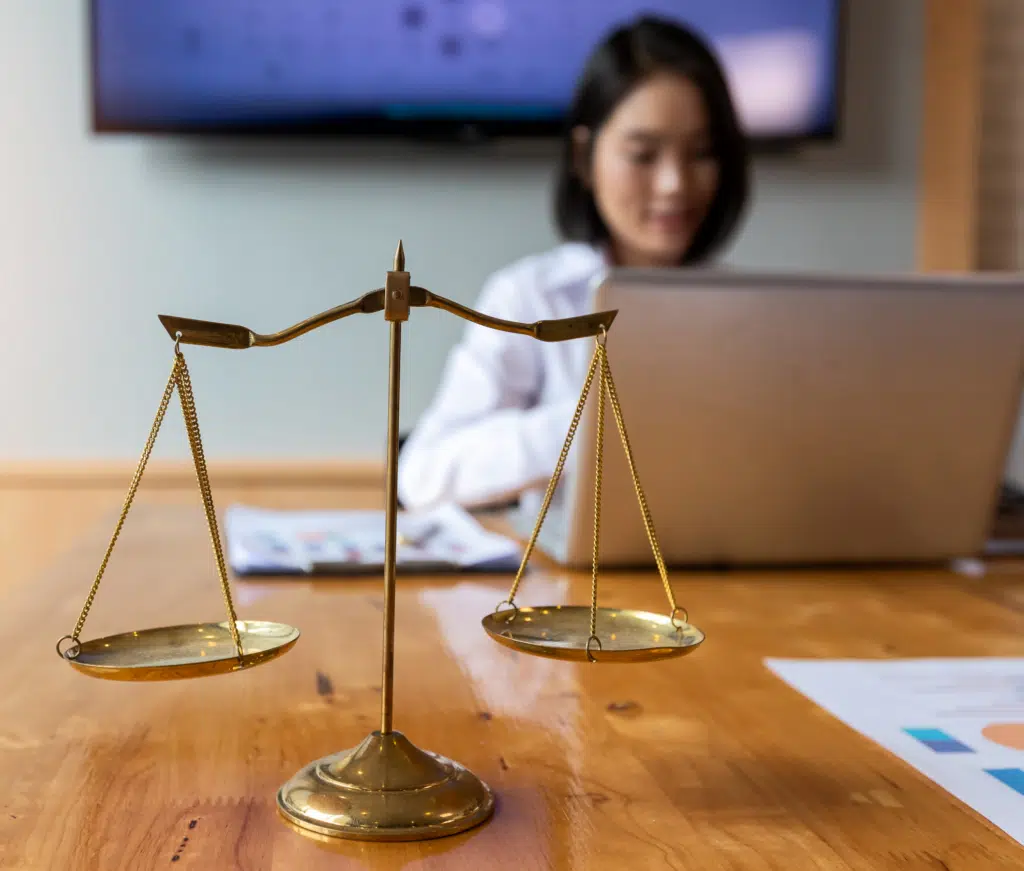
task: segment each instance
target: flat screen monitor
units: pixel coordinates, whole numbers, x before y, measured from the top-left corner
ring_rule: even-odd
[[[287,0],[91,0],[93,128],[101,132],[323,132],[335,135],[475,133],[504,136],[547,136],[559,132],[575,85],[590,51],[611,29],[646,13],[687,23],[707,38],[721,58],[746,131],[757,142],[836,138],[839,123],[843,0]]]

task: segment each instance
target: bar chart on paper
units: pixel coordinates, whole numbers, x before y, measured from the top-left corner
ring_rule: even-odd
[[[975,658],[971,659],[938,658],[905,660],[766,660],[766,666],[787,683],[858,732],[894,753],[1024,845],[1024,659]]]

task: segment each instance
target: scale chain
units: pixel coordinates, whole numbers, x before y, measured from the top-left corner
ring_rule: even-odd
[[[650,510],[636,468],[632,450],[606,352],[602,357],[603,379],[607,386],[608,395],[629,467],[633,484],[637,495],[647,534],[661,579],[670,605],[672,622],[678,629],[680,625],[676,623],[677,612],[682,610],[684,614],[683,623],[689,622],[684,608],[680,609],[676,602],[655,530]]]
[[[198,481],[202,497],[222,590],[229,619],[228,624],[239,658],[244,656],[237,626],[237,619],[232,598],[212,494],[200,433],[196,408],[189,373],[183,354],[177,349],[176,354],[178,362],[178,390],[184,416]]]
[[[530,557],[537,545],[537,539],[551,506],[551,498],[554,494],[572,443],[572,439],[583,415],[583,411],[598,365],[597,348],[591,358],[586,381],[574,414],[553,475],[548,483],[548,489],[544,496],[544,501],[541,506],[541,510],[522,555],[522,559],[512,581],[512,587],[507,598],[498,605],[508,604],[515,608],[515,596]]]
[[[178,364],[176,358],[142,454],[131,482],[118,519],[115,529],[70,639],[76,645],[67,651],[67,655],[72,656],[77,655],[77,647],[81,634],[115,546],[123,527],[140,483],[176,385]]]
[[[114,531],[72,634],[64,637],[58,642],[58,654],[65,658],[75,658],[80,650],[80,637],[116,544],[135,498],[158,435],[173,393],[177,387],[215,554],[222,588],[229,617],[229,626],[239,658],[243,655],[217,524],[211,489],[200,434],[191,382],[184,356],[176,342],[172,368],[143,451],[128,490]],[[61,652],[60,643],[69,639],[73,645]]]
[[[604,433],[605,429],[606,357],[606,349],[603,341],[598,341],[595,352],[600,370],[598,388],[598,410],[597,415],[595,460],[593,553],[592,576],[592,595],[587,653],[588,660],[595,661],[590,648],[596,642],[600,649],[600,641],[597,635],[597,615],[600,539],[600,527],[602,500],[603,466]]]
[[[649,506],[639,477],[606,350],[607,334],[603,334],[595,341],[595,349],[577,407],[553,475],[550,481],[535,525],[508,595],[498,607],[506,604],[516,609],[514,600],[540,531],[547,514],[590,392],[595,374],[598,374],[598,408],[596,428],[596,450],[592,590],[590,614],[590,631],[587,643],[587,657],[592,661],[591,645],[596,644],[600,650],[600,640],[596,632],[598,592],[601,510],[603,478],[603,456],[606,395],[616,422],[644,523],[645,529],[670,608],[670,618],[676,629],[681,629],[688,621],[688,612],[677,604],[655,529]]]
[[[555,470],[549,482],[538,517],[506,600],[498,604],[508,604],[514,608],[514,600],[530,557],[535,547],[539,533],[548,512],[553,495],[561,475],[577,428],[580,421],[599,361],[598,351],[596,347],[575,412]]]

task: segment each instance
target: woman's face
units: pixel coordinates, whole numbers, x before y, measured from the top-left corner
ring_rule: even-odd
[[[599,212],[610,232],[615,260],[622,265],[650,267],[678,266],[711,206],[719,185],[719,163],[713,152],[707,108],[701,91],[688,79],[673,73],[660,73],[638,86],[620,103],[600,129],[593,146],[587,178]],[[577,143],[586,147],[586,131]]]

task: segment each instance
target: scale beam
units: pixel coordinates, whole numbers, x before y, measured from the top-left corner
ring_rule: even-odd
[[[198,345],[232,349],[244,349],[256,346],[276,346],[287,342],[320,327],[351,315],[376,313],[384,310],[384,289],[380,288],[364,295],[358,299],[331,309],[309,318],[284,330],[270,334],[259,334],[245,326],[162,315],[158,317],[170,336],[184,344]]]
[[[571,318],[524,323],[504,320],[487,315],[435,294],[424,288],[413,286],[411,290],[411,305],[432,307],[440,309],[487,328],[530,336],[541,341],[558,342],[601,335],[602,331],[607,332],[615,318],[617,311],[606,311]]]
[[[276,333],[260,334],[245,326],[162,315],[158,316],[171,338],[186,344],[235,349],[281,345],[315,329],[351,315],[376,313],[385,310],[385,289],[378,289],[348,303],[333,308]],[[530,336],[541,341],[556,342],[596,336],[609,329],[618,311],[606,311],[565,319],[543,320],[532,323],[515,322],[492,317],[433,293],[423,287],[413,286],[409,288],[409,306],[414,307],[430,307],[440,309],[476,324],[496,330]]]

